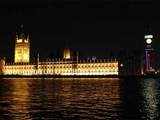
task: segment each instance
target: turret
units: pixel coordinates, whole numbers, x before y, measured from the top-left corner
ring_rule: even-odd
[[[63,59],[71,59],[71,55],[70,50],[69,48],[65,48],[63,54]]]
[[[36,68],[37,69],[38,69],[39,63],[39,52],[37,55]]]
[[[5,60],[6,59],[0,59],[0,74],[1,76],[4,72]]]

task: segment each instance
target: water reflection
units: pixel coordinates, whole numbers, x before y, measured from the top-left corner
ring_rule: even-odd
[[[120,103],[120,97],[119,92],[120,94],[119,85],[119,80],[107,79],[88,79],[82,80],[84,79],[81,79],[77,80],[70,80],[68,81],[64,80],[63,83],[60,88],[59,96],[61,96],[61,103],[57,106],[61,106],[61,110],[66,111],[63,113],[66,117],[69,113],[73,119],[77,117],[82,119],[86,118],[91,119],[95,118],[96,119],[109,119],[114,118],[118,119],[118,115],[117,108],[116,108]]]
[[[1,80],[1,84],[5,90],[0,89],[0,104],[0,111],[3,119],[8,118],[11,120],[32,120],[32,119],[36,120],[45,119],[45,120],[50,119],[59,119],[57,120],[63,119],[67,120],[68,119],[75,119],[86,120],[84,119],[92,120],[94,119],[99,120],[106,119],[110,120],[115,119],[117,120],[120,119],[121,105],[121,98],[120,91],[121,93],[120,82],[122,80],[116,79],[103,79],[99,78],[95,79],[73,79],[70,78],[66,79],[11,79]],[[2,103],[8,101],[9,105],[4,107]]]
[[[10,103],[11,101],[11,105],[9,109],[9,110],[11,113],[14,120],[20,120],[25,119],[30,120],[30,116],[28,108],[29,108],[30,101],[29,90],[29,81],[25,79],[15,79],[10,81],[12,86],[11,85],[12,90],[10,95],[9,98]]]
[[[121,118],[123,119],[121,120],[140,120],[141,116],[139,108],[139,106],[141,103],[141,90],[140,81],[141,80],[130,77],[127,77],[129,78],[126,78],[122,81],[121,82],[122,90],[121,88],[122,98],[122,104],[121,109],[123,110]]]
[[[98,79],[84,79],[86,80],[80,79],[55,79],[53,80],[43,80],[39,81],[39,84],[36,84],[35,88],[32,92],[32,96],[34,96],[34,100],[32,97],[32,103],[36,102],[38,104],[32,104],[31,106],[33,113],[32,111],[32,116],[35,118],[51,118],[72,119],[106,119],[117,118],[118,120],[118,115],[116,107],[120,104],[119,97],[119,80],[106,79],[102,80]],[[37,108],[39,108],[39,111],[37,111]],[[43,94],[43,97],[39,97],[42,96]]]
[[[118,79],[106,78],[88,78],[80,79],[66,78],[64,79],[61,78],[57,79],[0,79],[0,119],[9,120],[47,120],[51,119],[60,120],[66,119],[65,120],[75,119],[82,120],[146,120],[155,120],[159,119],[160,109],[160,81],[157,79],[144,79],[128,78],[123,80]]]
[[[7,80],[1,79],[0,82],[0,119],[5,120],[10,119],[8,120],[12,120],[12,115],[10,111],[9,110],[10,107],[12,103],[11,103],[9,99],[10,99],[9,95],[10,97],[10,92],[8,91],[11,91],[11,87],[10,89],[11,84],[9,80]]]
[[[159,118],[159,114],[158,105],[160,102],[159,95],[158,91],[159,93],[158,87],[159,89],[159,80],[153,79],[149,78],[151,79],[145,79],[144,78],[142,87],[143,103],[143,107],[141,108],[144,113],[145,116],[142,117],[145,118],[147,120],[154,120]]]

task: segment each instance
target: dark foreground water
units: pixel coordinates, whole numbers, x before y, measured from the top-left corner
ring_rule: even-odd
[[[81,78],[72,79],[74,78],[62,79],[63,78],[55,79],[0,79],[0,120],[72,120],[134,120],[159,120],[160,110],[160,79],[142,79],[128,78],[124,79],[106,78],[87,78],[79,79]]]

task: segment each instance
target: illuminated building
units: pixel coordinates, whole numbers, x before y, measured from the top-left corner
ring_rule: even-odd
[[[54,60],[47,60],[43,61],[39,60],[39,53],[38,55],[37,62],[35,63],[30,63],[30,44],[29,37],[26,37],[24,33],[21,32],[16,38],[15,49],[15,58],[14,63],[5,63],[5,61],[3,60],[1,60],[0,65],[0,73],[6,75],[64,75],[62,76],[76,75],[118,75],[118,62],[116,59],[112,60],[104,60],[100,59],[90,60],[81,60],[79,59],[75,60],[71,59],[71,53],[69,49],[64,49],[63,58],[64,59]]]
[[[24,33],[20,31],[20,33],[17,33],[16,37],[15,46],[15,51],[14,62],[17,63],[24,63],[24,62],[28,63],[30,58],[30,45],[29,41],[30,43],[29,39],[29,35],[25,35]],[[22,27],[24,26],[20,26]],[[22,29],[24,28],[20,28]]]
[[[90,61],[82,60],[81,62],[81,60],[75,63],[74,61],[63,61],[65,60],[56,61],[52,60],[54,61],[40,61],[38,65],[34,64],[24,63],[18,64],[12,63],[14,64],[8,64],[6,63],[3,67],[3,74],[8,75],[118,75],[118,61],[114,60],[113,61],[103,60]]]

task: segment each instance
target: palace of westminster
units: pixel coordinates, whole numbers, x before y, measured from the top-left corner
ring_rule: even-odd
[[[90,60],[80,60],[79,61],[78,56],[76,60],[74,60],[72,59],[71,52],[69,48],[65,48],[63,52],[63,59],[53,60],[46,60],[48,59],[42,61],[39,59],[39,55],[38,55],[35,63],[31,63],[30,60],[30,40],[28,35],[27,35],[23,32],[19,33],[21,34],[16,34],[15,44],[14,53],[14,63],[10,64],[5,62],[5,59],[1,59],[0,62],[0,74],[5,75],[21,75],[25,76],[30,75],[63,75],[61,76],[77,75],[118,75],[118,61],[116,60],[108,60],[110,59],[104,60],[100,59]]]

